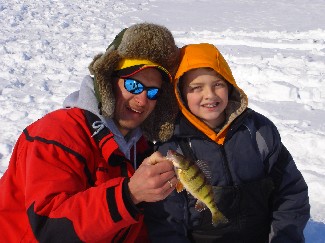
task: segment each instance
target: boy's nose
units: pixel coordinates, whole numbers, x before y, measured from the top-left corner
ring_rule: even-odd
[[[216,93],[215,93],[213,88],[209,87],[207,89],[206,87],[205,93],[205,97],[210,98],[211,97],[215,97],[216,95]]]

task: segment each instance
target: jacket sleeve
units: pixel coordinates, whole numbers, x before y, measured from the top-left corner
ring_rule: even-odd
[[[288,243],[293,242],[291,243],[305,242],[304,238],[303,231],[310,216],[310,208],[308,194],[308,187],[300,171],[298,170],[292,157],[288,151],[282,143],[280,143],[279,148],[280,152],[273,156],[277,158],[271,171],[271,174],[275,183],[275,189],[272,203],[273,207],[271,227],[270,240],[271,243],[281,243],[283,242]]]
[[[19,154],[19,159],[20,163],[18,173],[20,172],[25,184],[25,203],[27,212],[31,227],[37,240],[41,242],[97,242],[104,239],[108,241],[118,234],[123,234],[123,231],[139,221],[139,215],[135,207],[133,207],[127,195],[127,180],[122,177],[110,179],[97,186],[93,186],[89,185],[89,173],[87,166],[89,166],[86,161],[91,159],[83,156],[75,150],[67,147],[62,143],[50,140],[46,140],[36,137],[28,137],[27,133],[27,140],[29,140],[21,150]]]

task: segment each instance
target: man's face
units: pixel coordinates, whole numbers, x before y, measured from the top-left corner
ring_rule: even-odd
[[[147,98],[147,91],[145,90],[138,94],[133,94],[127,91],[124,86],[124,79],[119,77],[115,90],[115,97],[116,101],[114,115],[114,120],[117,126],[121,133],[126,137],[127,133],[141,125],[144,120],[148,117],[155,107],[156,103],[156,100],[151,100]],[[157,69],[153,68],[147,68],[129,77],[139,81],[146,87],[155,87],[160,88],[162,84],[162,78],[160,73]]]

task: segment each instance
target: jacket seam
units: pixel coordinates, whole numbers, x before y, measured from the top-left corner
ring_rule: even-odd
[[[25,134],[26,138],[27,141],[32,142],[37,141],[41,142],[45,144],[51,144],[56,146],[64,151],[69,152],[67,153],[71,154],[77,158],[77,160],[84,164],[84,172],[87,178],[88,184],[91,186],[95,185],[94,184],[94,182],[91,176],[91,174],[89,169],[87,166],[87,160],[82,155],[68,147],[57,141],[53,140],[49,140],[39,136],[31,136],[26,128],[25,130],[24,128],[23,133]]]

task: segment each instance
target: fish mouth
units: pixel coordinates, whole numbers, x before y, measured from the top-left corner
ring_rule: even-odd
[[[166,159],[167,159],[173,162],[176,160],[174,156],[175,156],[176,152],[172,150],[168,150],[166,156],[165,155]]]
[[[168,150],[167,152],[167,156],[170,157],[171,157],[171,156],[176,154],[176,152],[172,150]]]
[[[177,152],[172,150],[168,150],[167,152],[166,159],[167,159],[173,163],[175,169],[180,169],[180,165],[178,159],[177,161],[177,157],[175,157],[177,154]]]

